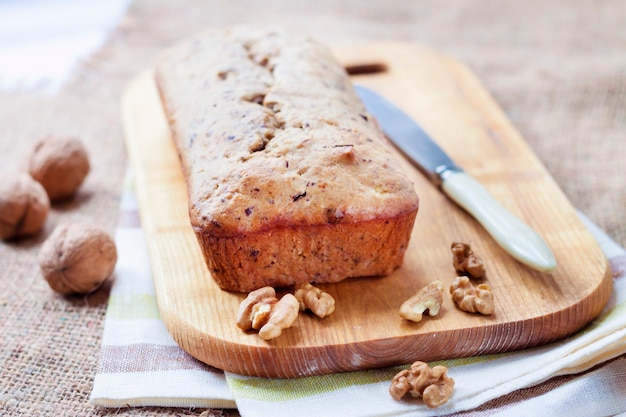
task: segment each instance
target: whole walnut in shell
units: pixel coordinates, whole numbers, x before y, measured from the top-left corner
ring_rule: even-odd
[[[114,240],[104,231],[87,223],[76,223],[58,226],[44,243],[39,254],[39,264],[44,277],[52,289],[57,292],[66,295],[75,293],[84,294],[94,291],[112,274],[117,260],[117,252]]]
[[[33,178],[42,184],[51,201],[62,200],[73,196],[84,180],[90,169],[88,154],[82,142],[76,138],[68,137],[47,136],[38,141],[33,148],[28,160],[28,171]]]
[[[0,239],[9,239],[23,237],[33,235],[41,230],[47,218],[50,207],[50,201],[43,187],[28,175],[24,173],[12,175],[2,175],[3,179],[0,183]]]

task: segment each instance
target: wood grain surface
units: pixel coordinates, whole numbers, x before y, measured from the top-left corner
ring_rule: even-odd
[[[184,350],[209,365],[240,374],[269,377],[296,377],[375,368],[421,360],[428,361],[502,352],[531,347],[560,339],[579,330],[600,313],[611,292],[611,274],[606,259],[568,200],[473,73],[461,63],[418,45],[395,43],[363,44],[334,50],[341,63],[352,68],[374,64],[383,71],[353,75],[354,82],[364,84],[384,94],[411,115],[428,131],[456,162],[487,187],[501,203],[541,233],[555,253],[559,266],[552,275],[534,271],[509,257],[472,218],[446,198],[398,153],[398,161],[414,182],[420,198],[420,209],[403,266],[388,277],[352,279],[321,287],[336,299],[336,313],[322,320],[304,312],[278,339],[266,342],[253,333],[244,333],[235,326],[237,309],[244,295],[222,291],[213,281],[205,265],[188,219],[186,187],[150,71],[140,74],[128,86],[121,102],[127,145],[135,177],[143,227],[146,234],[160,313],[170,333]],[[446,291],[440,315],[415,324],[401,319],[397,313],[401,304],[423,286],[439,278],[447,287],[456,276],[449,247],[452,241],[466,241],[485,262],[487,273],[485,280],[493,289],[497,308],[492,316],[473,315],[457,310]]]

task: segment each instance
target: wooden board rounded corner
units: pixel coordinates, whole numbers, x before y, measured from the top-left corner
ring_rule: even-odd
[[[432,50],[408,44],[385,43],[335,50],[344,63],[355,62],[355,57],[365,57],[361,62],[382,62],[387,71],[359,75],[354,79],[380,91],[402,106],[424,125],[461,165],[478,178],[501,201],[543,234],[556,253],[559,266],[553,274],[538,273],[520,264],[502,251],[470,216],[449,201],[398,153],[398,161],[411,177],[420,196],[420,208],[403,265],[388,277],[353,279],[321,286],[337,299],[337,309],[331,317],[321,320],[303,313],[277,340],[267,342],[236,327],[236,311],[244,295],[222,291],[211,279],[190,226],[187,211],[186,188],[151,72],[147,70],[129,84],[121,101],[125,135],[136,184],[142,222],[147,238],[159,310],[169,332],[183,349],[201,361],[218,368],[245,375],[288,378],[360,370],[409,363],[417,359],[429,361],[504,352],[532,347],[557,340],[577,332],[598,316],[611,295],[612,279],[608,263],[591,234],[586,230],[570,203],[490,96],[466,67]],[[487,264],[487,282],[495,291],[496,313],[484,318],[457,310],[447,294],[439,316],[411,324],[398,317],[399,305],[425,284],[440,278],[447,288],[455,276],[448,245],[455,240],[466,240]],[[494,166],[488,167],[474,159],[476,147],[481,147]],[[448,121],[459,114],[456,127]],[[458,138],[459,128],[466,136]]]

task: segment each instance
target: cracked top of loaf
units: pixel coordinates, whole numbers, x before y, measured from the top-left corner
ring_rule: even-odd
[[[336,61],[327,48],[307,37],[281,31],[238,27],[204,32],[167,50],[156,67],[156,81],[181,161],[188,188],[190,217],[194,229],[213,236],[226,237],[266,231],[272,228],[310,226],[395,218],[417,210],[418,199],[411,181],[401,172],[377,123],[367,112],[354,91],[346,71]]]

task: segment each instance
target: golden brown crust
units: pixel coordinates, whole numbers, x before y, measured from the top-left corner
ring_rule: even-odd
[[[222,289],[246,292],[263,286],[282,287],[308,282],[327,283],[338,282],[348,277],[388,275],[401,264],[407,247],[416,212],[393,219],[375,220],[359,223],[278,228],[255,234],[232,237],[218,237],[203,233],[197,233],[203,253],[212,275]]]
[[[191,221],[213,275],[222,288],[246,291],[266,285],[280,286],[300,282],[335,282],[350,276],[387,274],[401,263],[418,207],[418,199],[411,182],[399,171],[385,139],[376,122],[366,111],[354,92],[348,76],[326,48],[308,38],[288,33],[240,28],[206,32],[169,50],[157,66],[156,79],[188,184]],[[355,235],[362,236],[366,243],[355,239]]]

